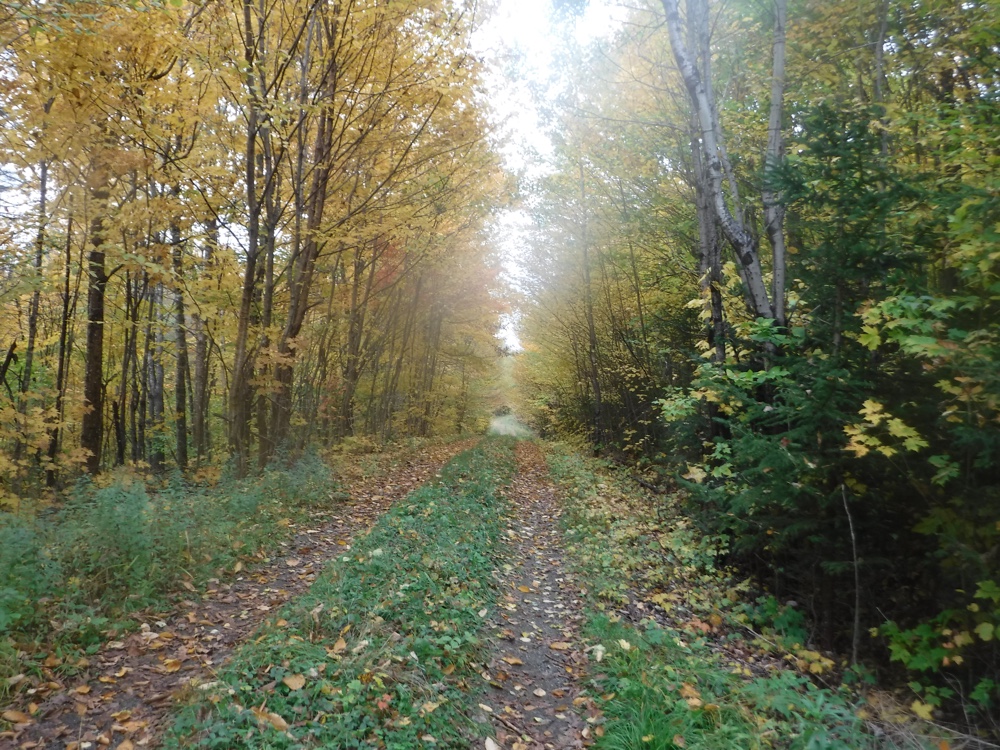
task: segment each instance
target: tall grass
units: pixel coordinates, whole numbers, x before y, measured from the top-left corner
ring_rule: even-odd
[[[128,627],[128,613],[162,604],[185,583],[197,582],[231,569],[238,558],[260,556],[288,535],[288,526],[307,509],[331,502],[335,484],[330,468],[317,457],[309,454],[292,465],[275,467],[258,477],[244,480],[225,479],[213,487],[189,484],[177,475],[155,490],[135,474],[120,474],[104,487],[83,480],[60,509],[28,519],[0,512],[0,687],[15,670],[31,669],[32,653],[70,646],[86,648],[96,645],[104,632]]]

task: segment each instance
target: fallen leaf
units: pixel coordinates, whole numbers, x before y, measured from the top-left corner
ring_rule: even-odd
[[[243,562],[239,561],[233,566],[233,571],[237,573],[243,570]]]
[[[677,747],[682,748],[686,747],[686,742],[685,738],[681,735],[677,734],[672,739],[673,744]]]
[[[533,694],[537,697],[543,697],[546,695],[546,691],[544,689],[538,688],[533,691]]]
[[[26,723],[31,722],[31,717],[28,715],[22,712],[14,710],[6,710],[0,716],[6,721],[17,724]]]
[[[88,685],[81,685],[75,688],[75,693],[83,695],[87,694],[91,691],[91,687]]]
[[[523,592],[524,593],[528,593],[532,590],[528,587],[523,585],[517,587],[519,591]]]
[[[291,675],[287,675],[281,680],[290,690],[295,691],[302,689],[306,681],[305,677],[301,674],[295,674]]]
[[[126,739],[117,745],[117,750],[134,750],[134,744],[130,740]]]
[[[281,731],[285,731],[289,728],[289,724],[279,715],[273,712],[268,712],[267,719],[276,730]]]
[[[165,659],[163,666],[166,673],[174,673],[180,670],[182,664],[180,660],[175,658]]]
[[[442,669],[442,673],[447,676],[452,674],[455,670],[456,666],[453,664],[449,664]]]
[[[523,665],[523,661],[517,657],[511,656],[505,656],[501,658],[505,662],[511,665]]]
[[[341,636],[335,643],[332,650],[334,654],[340,654],[346,650],[347,646],[345,639]]]
[[[554,642],[550,644],[550,648],[554,650],[568,650],[572,646],[567,642]]]
[[[496,741],[491,738],[487,737],[485,740],[485,750],[501,750],[499,746]]]
[[[285,561],[286,566],[291,567],[295,567],[301,564],[301,560],[297,558],[290,558]]]

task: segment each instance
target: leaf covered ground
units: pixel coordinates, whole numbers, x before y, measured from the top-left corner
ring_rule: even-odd
[[[445,446],[366,475],[357,465],[344,498],[315,509],[274,555],[183,594],[171,612],[148,616],[137,630],[109,641],[68,671],[54,660],[37,675],[20,677],[4,710],[0,747],[85,750],[105,747],[234,748],[476,748],[512,750],[726,748],[827,748],[960,747],[945,734],[922,738],[907,719],[893,723],[855,692],[835,686],[833,656],[780,644],[780,628],[765,631],[742,586],[714,566],[723,540],[701,538],[668,498],[646,494],[627,478],[564,449],[509,437],[489,437],[476,444]]]

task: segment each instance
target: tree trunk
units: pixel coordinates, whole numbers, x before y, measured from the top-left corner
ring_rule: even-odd
[[[181,244],[180,229],[175,224],[171,229],[171,242],[173,246],[173,268],[175,275],[175,298],[174,305],[176,340],[175,411],[176,453],[176,464],[181,471],[186,471],[188,462],[187,411],[187,394],[186,381],[188,370],[188,354],[183,284],[183,249]],[[175,187],[175,194],[179,191]]]
[[[208,385],[209,375],[209,339],[206,323],[196,311],[192,316],[192,322],[195,338],[195,358],[193,386],[192,430],[194,447],[199,463],[207,458],[208,448],[207,418],[210,394]],[[217,245],[217,235],[218,231],[217,220],[213,217],[209,222],[207,230],[207,238],[204,250],[205,267],[212,268],[214,249]]]
[[[249,93],[249,100],[246,107],[247,129],[244,178],[247,209],[247,252],[234,348],[234,358],[228,405],[229,445],[236,463],[236,471],[239,476],[246,476],[250,438],[250,422],[253,393],[251,383],[253,371],[253,359],[249,345],[250,320],[256,289],[260,226],[260,204],[257,194],[256,172],[257,168],[257,141],[259,128],[258,89],[255,73],[256,45],[253,30],[253,18],[254,12],[252,0],[243,0],[244,52],[246,64],[245,84]]]
[[[108,279],[105,266],[105,252],[106,230],[104,218],[110,193],[106,172],[100,165],[92,178],[95,183],[90,192],[92,209],[95,214],[90,226],[91,249],[88,259],[88,290],[86,347],[84,381],[84,401],[86,409],[83,416],[81,428],[81,447],[88,452],[86,463],[87,472],[97,474],[101,467],[101,454],[104,432],[103,338],[105,310],[105,293]]]
[[[673,55],[682,76],[698,121],[702,150],[708,177],[709,198],[722,231],[736,254],[738,268],[747,290],[748,301],[754,314],[759,317],[773,319],[775,315],[763,277],[757,242],[754,234],[745,228],[740,217],[733,215],[727,205],[723,185],[724,172],[721,134],[714,115],[715,103],[702,79],[710,76],[710,60],[704,60],[701,71],[691,55],[682,33],[682,26],[677,0],[661,0],[665,13]],[[707,15],[707,0],[692,0],[688,22],[695,24],[695,30],[703,48],[708,46],[709,25]],[[784,44],[780,48],[783,54]]]
[[[66,362],[68,355],[68,342],[70,311],[71,259],[71,243],[73,223],[73,217],[70,213],[67,223],[65,250],[65,269],[63,281],[62,306],[58,352],[55,407],[55,424],[51,430],[48,449],[49,467],[47,472],[46,483],[49,488],[55,486],[56,480],[55,462],[58,455],[61,426],[63,415],[63,405],[66,375]]]

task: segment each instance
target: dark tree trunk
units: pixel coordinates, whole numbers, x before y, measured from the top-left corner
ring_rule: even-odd
[[[91,250],[88,259],[88,292],[86,350],[84,380],[84,401],[86,409],[83,416],[81,428],[81,447],[87,451],[86,467],[89,473],[97,474],[101,467],[101,455],[104,433],[103,333],[104,329],[106,287],[108,279],[105,266],[105,252],[106,230],[103,214],[106,210],[110,191],[102,177],[101,184],[91,190],[92,204],[95,214],[90,227]]]

